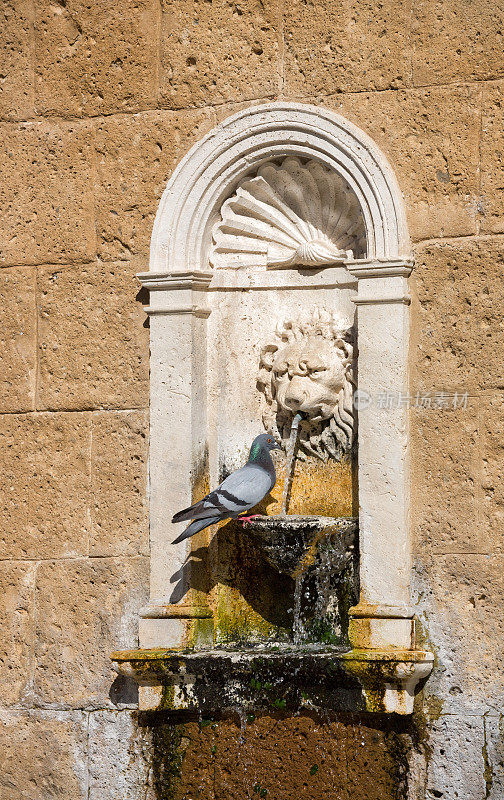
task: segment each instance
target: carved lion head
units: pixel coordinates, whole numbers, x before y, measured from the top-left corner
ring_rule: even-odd
[[[280,325],[276,332],[278,341],[264,347],[261,353],[258,386],[265,396],[268,406],[263,418],[265,427],[286,445],[294,415],[301,411],[306,421],[301,428],[299,443],[300,453],[315,455],[325,460],[329,457],[338,459],[352,448],[354,429],[354,419],[352,401],[354,383],[353,372],[353,329],[349,328],[337,317],[322,313],[315,309],[309,317]]]

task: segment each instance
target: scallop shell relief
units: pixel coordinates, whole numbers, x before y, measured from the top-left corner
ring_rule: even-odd
[[[287,157],[280,163],[268,162],[260,167],[255,177],[245,179],[238,187],[234,195],[223,203],[221,210],[221,220],[214,226],[210,261],[213,267],[256,266],[282,267],[339,264],[352,259],[365,257],[366,245],[364,218],[357,198],[341,176],[314,160],[303,163],[297,157]]]

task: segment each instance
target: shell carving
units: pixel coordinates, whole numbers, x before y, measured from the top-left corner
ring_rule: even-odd
[[[271,267],[312,266],[336,264],[365,256],[366,244],[364,220],[358,200],[341,176],[314,160],[303,163],[297,157],[287,157],[280,164],[268,162],[260,167],[255,177],[245,179],[238,187],[234,195],[225,201],[221,209],[221,220],[215,224],[212,232],[213,242],[210,255],[211,266],[218,267],[263,265]]]

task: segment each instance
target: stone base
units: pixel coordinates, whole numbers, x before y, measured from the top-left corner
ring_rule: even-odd
[[[415,650],[415,626],[413,616],[413,609],[405,605],[399,606],[380,604],[369,604],[361,601],[349,610],[350,617],[349,621],[348,636],[352,647],[357,650],[387,650],[391,649],[410,650]]]
[[[167,615],[163,618],[159,616],[147,616],[147,611],[139,621],[139,639],[141,647],[146,649],[163,648],[174,650],[195,647],[202,650],[213,647],[214,622],[211,614],[190,616],[181,614],[171,616]]]
[[[390,649],[409,650],[415,646],[415,627],[413,619],[395,618],[359,618],[351,617],[349,621],[348,636],[351,644],[355,649],[374,650],[386,650]]]

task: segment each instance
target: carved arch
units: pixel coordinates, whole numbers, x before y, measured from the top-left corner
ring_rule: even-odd
[[[151,243],[150,272],[206,271],[209,267],[208,255],[211,239],[211,231],[223,203],[243,178],[264,163],[290,155],[303,159],[314,159],[341,175],[358,199],[365,222],[368,260],[410,258],[411,251],[402,197],[393,170],[373,141],[357,127],[340,116],[322,107],[281,102],[276,102],[246,109],[227,119],[208,134],[187,153],[172,175],[162,196],[155,221]]]

